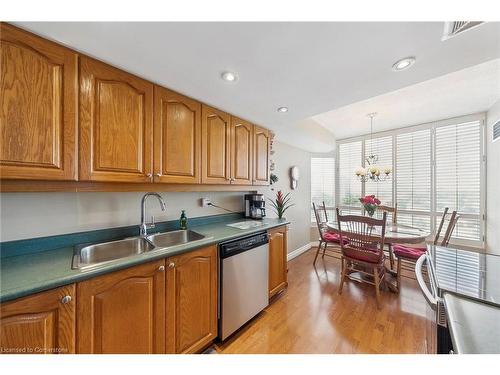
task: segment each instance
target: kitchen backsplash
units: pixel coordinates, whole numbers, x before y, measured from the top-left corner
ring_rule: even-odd
[[[1,242],[84,231],[139,224],[140,220],[140,202],[144,193],[140,192],[103,193],[86,192],[82,193],[0,193],[1,215]],[[167,212],[162,212],[157,201],[149,198],[147,205],[147,221],[153,214],[157,222],[178,219],[183,208],[189,217],[195,217],[222,214],[228,212],[214,207],[201,207],[198,200],[202,197],[209,197],[213,203],[233,211],[240,212],[244,209],[243,192],[165,192],[161,193],[167,204]]]

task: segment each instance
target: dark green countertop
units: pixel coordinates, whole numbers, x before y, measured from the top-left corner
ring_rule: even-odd
[[[135,265],[183,253],[209,244],[218,243],[283,225],[289,224],[287,220],[273,219],[264,219],[262,226],[249,229],[238,229],[226,225],[246,220],[241,218],[224,222],[220,222],[204,225],[199,225],[189,228],[209,238],[194,243],[175,246],[167,249],[160,249],[145,253],[136,255],[115,261],[97,268],[86,270],[73,270],[71,266],[73,251],[73,246],[36,253],[14,256],[1,259],[0,270],[0,303],[31,294],[91,278],[103,274],[122,269]]]

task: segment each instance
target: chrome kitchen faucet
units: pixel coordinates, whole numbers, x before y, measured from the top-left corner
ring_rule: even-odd
[[[162,211],[166,211],[166,204],[162,197],[158,193],[152,192],[148,192],[142,197],[141,204],[141,213],[140,236],[142,237],[146,237],[147,235],[147,231],[148,229],[152,229],[155,227],[154,216],[152,216],[152,220],[151,223],[146,223],[145,218],[146,202],[148,197],[151,196],[156,196],[159,200]]]

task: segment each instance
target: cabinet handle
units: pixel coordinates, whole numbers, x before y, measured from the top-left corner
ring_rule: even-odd
[[[175,267],[175,263],[171,262],[172,263],[169,263],[168,267],[170,268],[174,268]]]
[[[162,173],[156,173],[157,178],[158,177],[161,177],[162,175]]]
[[[165,266],[161,265],[162,266],[159,266],[158,270],[162,272],[165,270]]]
[[[152,174],[150,173],[149,172],[146,176],[146,177],[151,178],[152,178]]]
[[[64,296],[61,300],[62,305],[63,304],[67,304],[72,301],[72,297],[69,295]]]

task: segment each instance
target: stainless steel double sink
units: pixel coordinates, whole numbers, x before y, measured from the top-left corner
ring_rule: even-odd
[[[148,252],[159,250],[163,250],[180,245],[208,239],[206,236],[190,230],[177,230],[175,231],[153,234],[146,237],[134,237],[125,239],[102,243],[87,245],[80,245],[75,247],[72,264],[72,269],[89,269],[94,268],[128,257]]]

